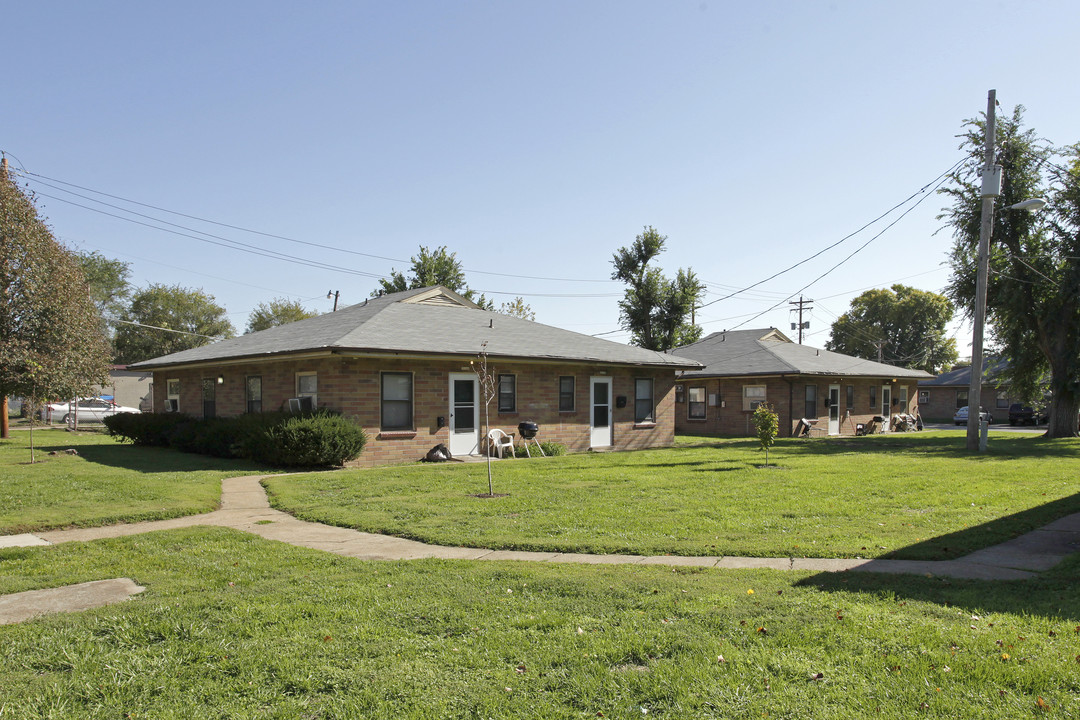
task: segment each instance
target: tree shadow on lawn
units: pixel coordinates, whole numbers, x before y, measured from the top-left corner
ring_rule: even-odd
[[[971,527],[925,540],[896,550],[879,557],[883,559],[932,560],[956,559],[978,550],[1002,543],[1042,527],[1063,517],[1080,511],[1080,492]]]
[[[912,575],[896,575],[862,572],[822,572],[796,582],[795,586],[815,588],[824,592],[845,593],[862,593],[879,597],[895,597],[897,602],[919,601],[991,613],[1028,614],[1046,618],[1059,618],[1070,623],[1065,629],[1047,625],[1047,631],[1062,634],[1075,632],[1073,624],[1080,620],[1080,552],[1068,558],[1058,566],[1031,580],[1005,581],[966,580]]]
[[[810,455],[826,455],[847,454],[855,452],[862,454],[885,454],[900,451],[913,451],[925,456],[943,456],[974,461],[995,461],[1005,459],[1054,458],[1056,457],[1080,459],[1080,446],[1075,439],[1047,439],[1041,436],[1006,434],[991,437],[985,454],[968,452],[966,448],[966,437],[958,434],[926,435],[922,433],[892,433],[885,435],[854,437],[795,439],[785,439],[777,442],[776,448],[784,450],[799,449],[802,453]]]
[[[94,445],[63,444],[38,447],[35,451],[46,454],[51,451],[62,453],[74,446],[80,457],[89,462],[144,473],[155,473],[205,471],[271,473],[279,471],[246,460],[221,458],[185,453],[165,448],[137,446],[128,444],[106,445]]]

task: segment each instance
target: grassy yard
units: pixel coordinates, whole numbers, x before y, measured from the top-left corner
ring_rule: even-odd
[[[94,526],[126,521],[154,520],[201,513],[216,509],[220,496],[220,482],[223,477],[267,471],[246,462],[221,460],[162,449],[122,445],[100,431],[67,432],[63,429],[34,430],[37,463],[30,464],[29,431],[12,431],[10,440],[0,440],[0,534],[11,534],[71,526]],[[48,455],[50,451],[75,449],[79,455]]]
[[[0,718],[342,718],[794,718],[909,717],[958,718],[1080,717],[1080,565],[1075,560],[1034,582],[986,583],[860,575],[444,561],[369,563],[296,548],[219,528],[196,528],[54,547],[0,550],[0,593],[129,575],[148,590],[126,603],[81,613],[49,616],[20,625],[0,626]]]
[[[1080,442],[1017,434],[994,435],[988,455],[972,456],[963,449],[964,437],[956,433],[922,433],[858,438],[779,442],[769,456],[774,467],[762,468],[763,456],[752,441],[696,441],[665,450],[567,456],[534,461],[506,460],[494,463],[494,490],[508,496],[486,500],[474,496],[488,491],[484,464],[417,465],[275,478],[266,481],[274,506],[306,519],[444,544],[512,549],[649,554],[839,557],[953,558],[1002,541],[1080,509]]]

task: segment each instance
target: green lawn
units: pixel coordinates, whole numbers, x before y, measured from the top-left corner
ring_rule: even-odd
[[[222,460],[157,448],[147,448],[122,445],[100,431],[67,432],[63,429],[34,430],[37,463],[30,464],[29,431],[13,430],[9,440],[0,440],[0,534],[11,534],[72,526],[88,526],[176,517],[211,511],[218,507],[222,477],[268,471],[246,462]],[[79,455],[48,455],[50,451],[75,449]]]
[[[966,453],[962,434],[940,432],[808,441],[780,441],[770,454],[771,467],[761,468],[764,458],[753,441],[695,441],[664,450],[576,455],[532,461],[505,460],[494,463],[494,490],[508,496],[485,500],[474,495],[488,492],[485,464],[414,465],[272,478],[266,481],[274,506],[306,519],[442,544],[512,549],[649,554],[839,557],[953,558],[1002,541],[1080,509],[1080,440],[1048,441],[1030,434],[994,434],[987,456]]]
[[[87,543],[0,551],[0,593],[127,575],[148,590],[120,605],[0,627],[0,718],[320,718],[841,718],[862,717],[1003,718],[1080,716],[1080,564],[1074,561],[1035,581],[990,583],[862,575],[449,561],[364,562],[271,542],[221,528],[196,528]]]

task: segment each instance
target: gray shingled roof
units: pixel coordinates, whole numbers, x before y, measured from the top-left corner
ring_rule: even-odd
[[[486,340],[488,356],[537,360],[585,362],[684,369],[699,367],[694,361],[581,334],[485,310],[443,287],[418,289],[386,295],[324,315],[133,364],[132,369],[152,369],[218,361],[261,358],[323,350],[352,354],[453,355],[475,357]]]
[[[933,377],[927,372],[888,365],[795,343],[774,328],[714,333],[695,343],[671,350],[671,354],[699,361],[704,365],[704,369],[683,373],[686,378],[729,376],[796,375],[823,375],[853,377],[928,378]]]
[[[971,366],[966,366],[946,372],[927,380],[923,380],[918,383],[920,387],[969,387],[971,375]],[[1008,367],[1008,361],[1004,359],[986,358],[983,368],[983,385],[996,385],[999,381],[999,377]]]

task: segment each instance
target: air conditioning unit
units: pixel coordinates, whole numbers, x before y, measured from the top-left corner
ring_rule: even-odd
[[[312,397],[308,396],[303,397],[291,398],[287,399],[287,406],[288,412],[293,413],[314,412],[314,403]]]

